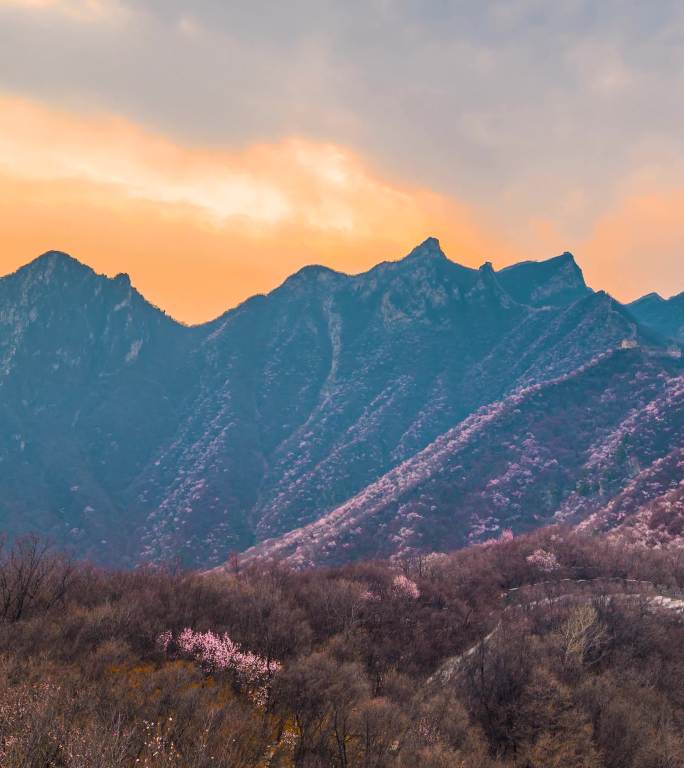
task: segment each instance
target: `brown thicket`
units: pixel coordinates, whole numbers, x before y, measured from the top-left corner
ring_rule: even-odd
[[[335,569],[294,572],[281,564],[244,565],[235,557],[226,572],[204,575],[148,566],[131,572],[114,572],[66,559],[35,536],[0,546],[0,766],[4,768],[245,767],[433,768],[515,766],[521,768],[678,768],[684,765],[684,617],[675,604],[658,602],[658,594],[677,600],[684,583],[684,559],[681,554],[632,548],[555,529],[444,555],[434,555],[396,563],[367,562]],[[224,637],[276,671],[257,687],[241,682],[229,669],[180,651],[179,634],[185,629]]]

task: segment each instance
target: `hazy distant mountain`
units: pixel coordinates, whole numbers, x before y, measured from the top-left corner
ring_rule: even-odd
[[[401,261],[381,264],[357,277],[308,266],[266,296],[256,296],[211,323],[191,328],[176,323],[141,298],[124,275],[109,280],[61,253],[49,253],[0,282],[0,528],[14,533],[36,528],[96,559],[125,564],[145,558],[181,557],[187,563],[204,567],[224,561],[228,553],[315,523],[395,469],[445,439],[439,436],[468,428],[468,418],[482,406],[501,407],[525,389],[570,376],[598,356],[622,346],[653,346],[655,337],[605,293],[589,290],[571,254],[496,271],[488,264],[473,270],[449,261],[431,237]],[[452,506],[422,512],[425,530],[434,530],[415,545],[433,547],[467,541],[489,523],[483,501],[475,524]],[[378,550],[392,554],[404,545],[388,545],[388,531],[373,524],[369,516],[362,547],[327,540],[328,550],[317,559],[347,559]],[[626,352],[635,381],[651,375],[656,389],[679,365],[675,359]],[[575,487],[567,480],[562,493],[543,496],[559,501],[522,512],[527,526],[547,520]],[[586,403],[613,416],[613,405],[587,392]],[[492,468],[474,461],[471,480],[474,489]],[[638,394],[623,390],[624,408]]]
[[[665,337],[680,342],[684,342],[684,292],[683,292],[666,300],[656,293],[651,293],[635,301],[627,306],[638,322]]]

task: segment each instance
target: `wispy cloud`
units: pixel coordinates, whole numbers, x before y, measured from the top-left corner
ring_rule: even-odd
[[[29,179],[75,180],[116,187],[131,197],[167,204],[192,206],[216,225],[233,218],[262,227],[296,222],[311,229],[344,231],[360,236],[371,231],[383,216],[414,219],[430,206],[428,192],[389,182],[373,173],[358,155],[341,146],[293,138],[275,143],[251,145],[239,151],[182,145],[119,118],[74,116],[18,98],[0,97],[3,124],[0,136],[0,163],[11,175]]]
[[[633,169],[650,161],[661,164],[661,183],[683,177],[683,104],[673,96],[684,88],[684,8],[677,2],[645,3],[634,0],[607,0],[602,3],[526,0],[420,3],[299,0],[295,3],[151,0],[0,0],[0,89],[81,112],[86,105],[119,114],[185,145],[276,146],[287,136],[348,149],[399,177],[486,210],[512,238],[534,216],[550,220],[578,243],[593,224],[597,211],[615,200]],[[575,189],[582,189],[583,204],[578,206]]]
[[[455,258],[474,265],[493,257],[508,260],[526,255],[495,235],[476,210],[460,201],[384,176],[357,153],[343,146],[297,138],[250,145],[240,150],[181,144],[118,117],[65,113],[28,100],[0,95],[0,186],[12,191],[12,207],[31,206],[20,213],[46,248],[80,249],[78,255],[108,271],[129,270],[141,286],[163,305],[188,320],[204,319],[252,293],[269,289],[292,270],[314,261],[353,272],[387,258],[397,258],[429,233],[438,233]],[[159,263],[153,254],[129,259],[139,242],[149,243],[152,231],[159,237],[149,248],[169,253],[182,265],[179,243],[185,248],[184,276],[179,272],[173,286],[160,292]],[[33,254],[19,251],[32,241],[5,221],[5,260],[25,260]],[[105,237],[87,253],[80,252],[95,221],[102,228],[108,214],[118,222],[115,242]],[[206,283],[215,283],[217,271],[226,276],[227,286],[214,302],[206,299]],[[189,311],[187,297],[190,272],[199,286]],[[189,264],[202,250],[205,260],[201,265]],[[70,224],[54,218],[58,209]]]

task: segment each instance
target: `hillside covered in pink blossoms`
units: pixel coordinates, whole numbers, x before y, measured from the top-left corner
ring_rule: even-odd
[[[479,542],[509,528],[518,533],[560,521],[589,530],[608,530],[616,526],[636,540],[667,546],[683,546],[681,509],[682,449],[684,442],[684,369],[679,358],[637,349],[617,349],[595,359],[575,371],[542,384],[525,387],[493,405],[480,410],[344,504],[308,526],[257,547],[254,556],[285,557],[297,566],[343,562],[349,553],[366,557],[414,555],[422,551],[442,550]]]

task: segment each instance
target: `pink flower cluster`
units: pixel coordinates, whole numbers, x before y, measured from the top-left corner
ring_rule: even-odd
[[[542,549],[537,549],[525,559],[528,563],[536,567],[541,571],[545,573],[550,573],[560,568],[560,564],[559,564],[555,554]]]
[[[400,575],[395,576],[392,583],[392,589],[395,594],[412,599],[416,599],[420,596],[420,592],[416,584],[411,580],[401,573]]]
[[[165,653],[167,652],[170,645],[173,639],[172,631],[167,630],[159,634],[156,640],[157,646]]]
[[[250,651],[243,651],[240,646],[232,641],[227,633],[220,635],[209,631],[202,633],[186,628],[176,638],[175,645],[181,654],[194,658],[208,671],[232,671],[240,683],[249,687],[260,686],[269,681],[272,676],[281,669],[281,664],[277,661],[270,661]],[[168,652],[174,638],[170,631],[164,631],[157,637],[157,644],[164,652]]]

